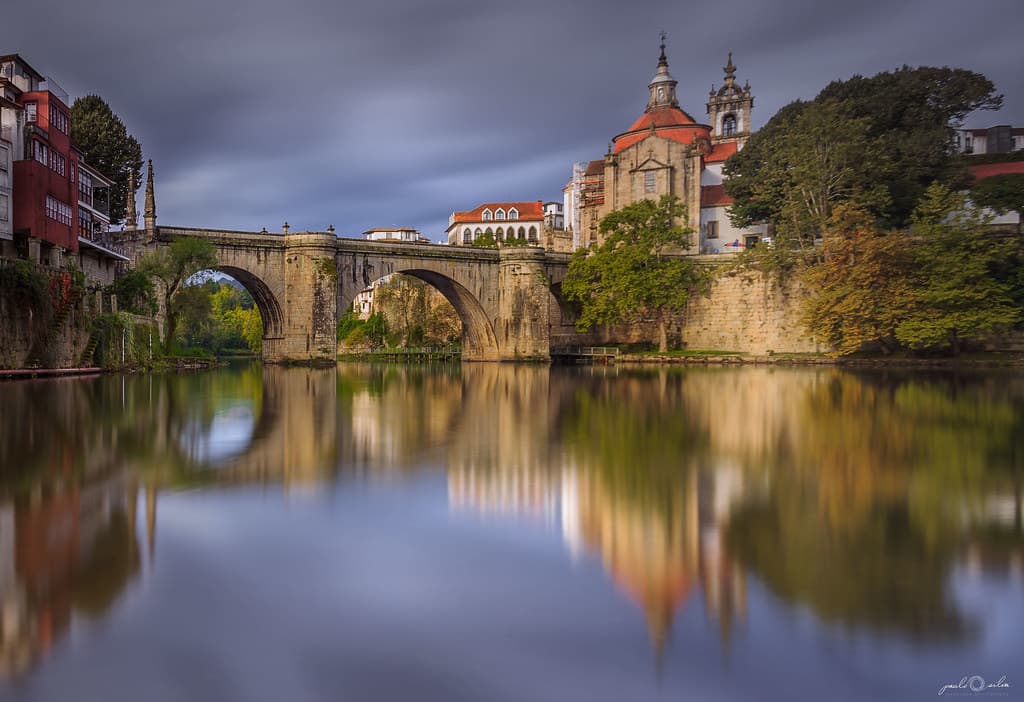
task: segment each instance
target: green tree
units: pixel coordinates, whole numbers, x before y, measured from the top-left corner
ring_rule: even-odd
[[[952,127],[975,109],[997,109],[1002,101],[991,82],[982,75],[958,68],[905,67],[868,78],[858,76],[828,85],[811,103],[795,102],[780,109],[725,165],[726,189],[734,201],[729,214],[734,224],[743,227],[763,220],[792,231],[795,213],[806,212],[812,225],[827,220],[824,204],[853,199],[893,226],[904,226],[929,182],[937,181],[958,186],[965,183],[966,171],[953,151]],[[800,185],[796,193],[789,193],[794,184]],[[806,234],[797,226],[796,235]]]
[[[140,144],[127,130],[123,122],[103,99],[95,94],[76,99],[71,108],[71,138],[82,150],[88,164],[113,181],[109,197],[109,214],[112,223],[119,223],[124,220],[129,188],[130,174],[134,174],[134,180],[137,189],[141,185],[142,151]]]
[[[212,285],[186,285],[173,297],[172,308],[186,346],[193,348],[206,348],[216,352],[213,341],[215,331],[212,313]]]
[[[382,313],[375,312],[367,319],[364,327],[365,337],[370,344],[374,347],[383,347],[389,334],[389,329],[388,324]]]
[[[936,182],[928,188],[914,216],[912,232],[920,240],[915,249],[914,275],[911,281],[912,291],[896,333],[900,342],[914,349],[948,349],[958,355],[964,341],[976,339],[1021,321],[1021,311],[1013,298],[1011,285],[994,275],[1001,252],[985,234],[986,221],[973,212],[964,210],[964,198]]]
[[[485,248],[497,248],[497,242],[494,236],[491,232],[486,232],[474,239],[471,245],[474,247]]]
[[[156,311],[156,301],[154,287],[151,279],[143,272],[137,269],[133,269],[118,277],[109,289],[117,297],[119,308],[124,311],[140,315],[153,315]]]
[[[808,269],[805,278],[813,293],[807,298],[804,320],[810,331],[842,355],[858,351],[866,344],[877,345],[885,354],[897,349],[896,329],[901,321],[903,307],[909,294],[907,282],[913,268],[912,240],[904,233],[882,231],[866,211],[846,202],[837,207],[823,238],[823,262]]]
[[[178,319],[178,310],[174,304],[174,300],[190,277],[197,272],[214,267],[216,263],[215,247],[209,240],[189,237],[174,240],[167,248],[162,247],[158,250],[146,256],[139,264],[137,269],[161,282],[161,295],[165,314],[164,335],[164,347],[166,353],[171,353]]]
[[[605,325],[656,319],[659,331],[659,348],[664,352],[668,347],[667,329],[672,315],[683,311],[692,293],[702,287],[705,281],[696,263],[678,255],[689,246],[691,231],[676,223],[686,218],[686,206],[673,196],[663,196],[660,201],[642,200],[606,216],[599,225],[606,238],[600,246],[578,251],[571,261],[562,289],[567,299],[582,306],[577,328],[584,331],[596,324]]]
[[[1000,214],[1015,212],[1018,216],[1017,232],[1021,231],[1021,220],[1024,216],[1024,173],[1015,173],[994,176],[977,181],[970,189],[970,198],[977,205],[989,208]]]

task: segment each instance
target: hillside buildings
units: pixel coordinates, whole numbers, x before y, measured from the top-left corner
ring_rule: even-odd
[[[114,183],[86,163],[82,151],[70,140],[71,120],[68,95],[53,79],[44,76],[17,54],[0,56],[0,258],[23,258],[61,269],[70,261],[102,285],[112,282],[117,264],[129,261],[124,251],[111,242],[108,235],[107,189]]]

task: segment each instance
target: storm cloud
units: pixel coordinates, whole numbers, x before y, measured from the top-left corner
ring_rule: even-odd
[[[655,71],[659,30],[668,32],[668,56],[683,108],[700,120],[711,84],[720,84],[727,51],[733,51],[739,81],[749,80],[755,96],[754,128],[791,100],[812,97],[829,81],[909,65],[949,65],[980,71],[1007,97],[1001,112],[971,115],[968,126],[1024,125],[1024,76],[1020,43],[1024,6],[1017,0],[993,0],[969,6],[949,0],[843,2],[734,0],[720,3],[581,0],[508,2],[387,0],[360,4],[320,0],[177,0],[173,2],[98,0],[87,3],[63,0],[45,9],[36,2],[9,3],[0,14],[0,53],[18,53],[74,96],[103,95],[141,143],[157,172],[157,204],[160,224],[277,231],[286,219],[294,230],[322,230],[332,223],[343,236],[355,236],[371,226],[415,226],[435,240],[442,237],[449,213],[492,200],[559,200],[573,163],[602,156],[611,137],[627,128],[646,106],[646,84]]]

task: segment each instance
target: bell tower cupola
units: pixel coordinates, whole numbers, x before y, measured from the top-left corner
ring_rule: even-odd
[[[676,94],[677,81],[669,74],[667,58],[665,52],[665,43],[666,35],[663,31],[661,35],[660,53],[656,75],[649,84],[650,97],[647,107],[647,111],[665,107],[678,107],[679,103]]]
[[[750,120],[753,99],[749,83],[742,86],[737,85],[735,77],[736,68],[729,51],[727,64],[723,69],[725,75],[722,87],[717,90],[712,86],[707,105],[708,122],[712,127],[712,143],[731,142],[739,142],[741,147],[751,133]]]

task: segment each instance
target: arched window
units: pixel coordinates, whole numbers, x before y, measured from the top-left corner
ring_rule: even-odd
[[[487,227],[485,231],[485,234],[489,236],[493,236],[493,232],[491,228],[489,227]]]
[[[490,221],[492,218],[492,214],[490,210],[489,209],[485,209],[482,214],[482,220],[486,221]]]
[[[498,220],[504,220],[505,218],[505,212],[504,210],[500,208],[496,210],[495,215],[495,219]]]
[[[529,233],[528,237],[530,242],[537,242],[537,230],[535,226],[530,226]]]
[[[463,243],[468,244],[472,244],[472,232],[468,227],[463,230]]]
[[[732,114],[726,114],[723,119],[722,128],[724,136],[735,136],[737,129],[736,117]]]
[[[499,241],[503,241],[503,229],[502,227],[498,227],[496,231],[496,240]]]
[[[482,231],[478,226],[475,230],[474,235],[474,239],[478,238],[482,235]]]
[[[524,239],[526,235],[525,228],[521,226],[520,226],[518,230],[518,238],[523,239]]]
[[[511,208],[508,213],[508,220],[518,220],[519,216],[517,209]]]

